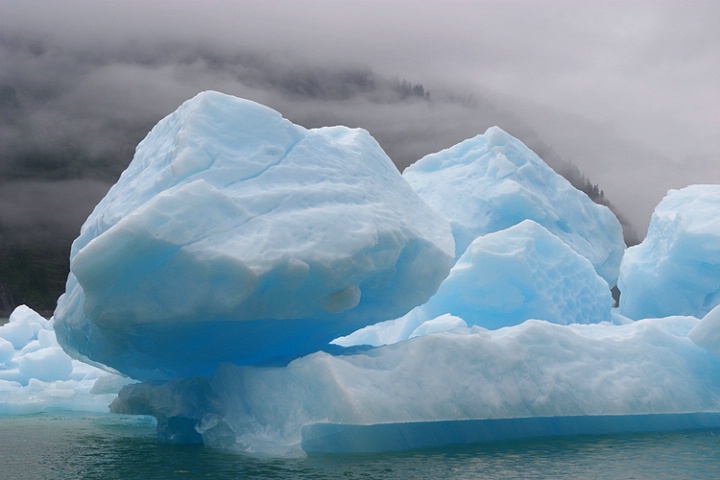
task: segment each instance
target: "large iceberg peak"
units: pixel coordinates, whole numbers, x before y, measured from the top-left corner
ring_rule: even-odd
[[[621,294],[619,309],[622,314],[634,319],[680,315],[690,315],[701,318],[720,303],[720,185],[694,185],[678,190],[670,190],[656,208],[651,219],[647,235],[641,244],[628,249],[622,262],[618,284]]]
[[[280,113],[257,103],[212,91],[205,91],[186,101],[175,111],[158,123],[137,147],[134,160],[122,174],[120,179],[99,204],[83,225],[80,236],[73,244],[72,257],[91,240],[164,191],[181,188],[198,180],[218,188],[258,175],[271,165],[281,160],[289,149],[303,138],[307,131],[282,117]]]
[[[608,208],[594,203],[583,193],[574,188],[568,181],[556,173],[522,142],[497,127],[492,127],[485,132],[438,153],[427,155],[405,170],[403,176],[424,200],[446,217],[451,224],[456,244],[456,257],[459,258],[471,242],[479,236],[504,229],[528,219],[535,221],[557,236],[581,255],[589,259],[600,276],[612,286],[616,283],[620,261],[625,247],[620,223]]]
[[[55,314],[59,342],[74,355],[103,364],[139,379],[166,378],[211,373],[222,361],[240,364],[281,363],[323,348],[331,339],[371,323],[402,315],[431,296],[452,265],[454,246],[449,225],[416,195],[375,140],[365,130],[334,127],[307,130],[284,119],[279,113],[255,103],[215,92],[203,92],[158,123],[138,147],[132,163],[87,220],[71,254],[71,273]]]

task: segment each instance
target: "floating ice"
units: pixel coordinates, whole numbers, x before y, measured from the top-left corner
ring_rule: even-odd
[[[493,331],[475,327],[428,335],[353,355],[340,356],[318,353],[296,360],[283,369],[224,365],[209,379],[180,380],[162,385],[138,384],[124,388],[111,408],[115,412],[157,415],[163,439],[186,438],[193,433],[207,445],[248,452],[279,454],[300,454],[304,451],[322,451],[398,449],[476,441],[499,419],[518,421],[515,435],[532,434],[588,433],[629,429],[690,428],[698,418],[692,414],[706,413],[711,426],[720,426],[720,362],[688,338],[688,332],[700,322],[692,317],[672,317],[625,324],[559,325],[534,320]],[[408,429],[412,436],[386,437],[391,429]],[[357,426],[364,426],[364,440],[353,439]],[[513,431],[499,431],[489,438],[507,438]]]
[[[13,311],[7,324],[0,326],[0,415],[30,414],[50,410],[70,410],[100,412],[107,412],[109,403],[115,398],[118,390],[131,380],[104,371],[70,358],[57,343],[53,328],[53,322],[45,319],[28,307],[20,306]]]
[[[622,263],[618,286],[621,291],[620,313],[634,319],[675,315],[691,315],[701,318],[720,302],[720,185],[694,185],[680,190],[671,190],[655,209],[645,240],[639,245],[628,249]]]
[[[424,323],[447,313],[461,318],[470,325],[477,325],[492,329],[518,324],[530,319],[538,319],[560,324],[577,323],[596,323],[609,320],[613,302],[607,282],[598,276],[589,260],[578,254],[560,239],[534,221],[526,220],[509,228],[479,237],[472,242],[430,300],[399,319],[366,327],[333,342],[341,346],[390,344],[419,335],[424,329],[416,331]],[[437,331],[441,326],[436,324],[429,331]],[[456,323],[448,322],[448,328],[454,328]]]
[[[537,435],[720,426],[720,312],[710,309],[717,298],[717,276],[711,274],[717,255],[717,208],[707,188],[693,196],[691,214],[684,213],[686,201],[665,202],[655,215],[655,238],[669,245],[656,269],[634,270],[642,245],[625,263],[626,309],[634,302],[646,306],[661,296],[692,299],[693,315],[709,311],[702,320],[689,315],[633,321],[611,310],[608,284],[614,284],[623,245],[619,223],[606,208],[597,206],[555,174],[522,144],[497,128],[423,160],[404,173],[420,196],[405,181],[367,132],[339,127],[306,131],[261,105],[208,91],[191,100],[160,122],[140,145],[129,168],[87,220],[71,252],[71,274],[54,316],[58,340],[73,356],[104,364],[147,382],[125,386],[112,404],[112,411],[156,416],[161,440],[200,443],[236,451],[287,455],[305,452],[391,450]],[[0,332],[0,409],[11,412],[87,404],[91,409],[119,387],[119,379],[70,359],[60,351],[50,323],[20,309]],[[336,355],[321,351],[331,339],[387,319],[400,317],[422,303],[408,318],[374,337],[394,335],[398,343],[376,348],[356,346]],[[661,287],[652,299],[633,287],[659,272],[686,282],[689,291],[647,281],[646,289]],[[664,217],[675,219],[670,229],[659,228]],[[457,253],[459,260],[444,282]]]
[[[539,157],[521,142],[497,127],[492,127],[484,134],[464,141],[446,150],[428,155],[406,169],[402,175],[425,201],[438,210],[451,224],[456,244],[456,258],[460,256],[477,236],[507,228],[526,219],[534,220],[564,241],[581,255],[589,259],[597,271],[612,287],[616,283],[620,261],[625,247],[620,223],[609,209],[593,202],[545,164]]]
[[[449,271],[455,247],[449,225],[415,194],[374,139],[365,131],[338,127],[309,130],[296,126],[268,107],[215,92],[203,92],[161,121],[139,145],[132,163],[84,224],[71,253],[71,274],[54,316],[59,341],[73,356],[107,365],[139,380],[210,374],[223,362],[242,364],[281,364],[325,347],[329,341],[371,323],[398,317],[429,298]]]

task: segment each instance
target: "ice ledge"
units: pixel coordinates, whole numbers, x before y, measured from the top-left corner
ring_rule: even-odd
[[[302,449],[308,454],[341,453],[372,453],[446,447],[469,444],[555,436],[620,434],[629,433],[663,432],[720,428],[720,412],[700,412],[692,413],[613,415],[540,417],[395,423],[367,425],[358,425],[327,423],[319,423],[304,426],[302,430]]]

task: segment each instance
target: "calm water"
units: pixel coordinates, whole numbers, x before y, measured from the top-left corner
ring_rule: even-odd
[[[468,447],[389,454],[324,456],[299,459],[258,459],[195,446],[173,446],[156,444],[152,422],[142,418],[107,415],[57,414],[0,418],[0,478],[17,480],[28,479],[297,479],[542,479],[720,479],[720,430],[639,435],[571,437],[479,445]]]

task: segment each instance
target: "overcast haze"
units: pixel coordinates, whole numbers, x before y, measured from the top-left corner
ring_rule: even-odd
[[[42,2],[2,0],[0,7],[0,86],[9,87],[0,117],[0,225],[5,230],[52,232],[66,224],[72,237],[84,217],[132,157],[134,146],[154,123],[201,90],[213,89],[263,102],[308,128],[339,123],[369,129],[401,169],[416,159],[498,125],[547,156],[575,163],[643,234],[653,208],[668,189],[695,183],[720,183],[720,1],[504,1],[452,2],[324,1],[292,2],[150,1]],[[66,152],[50,158],[46,152]]]

